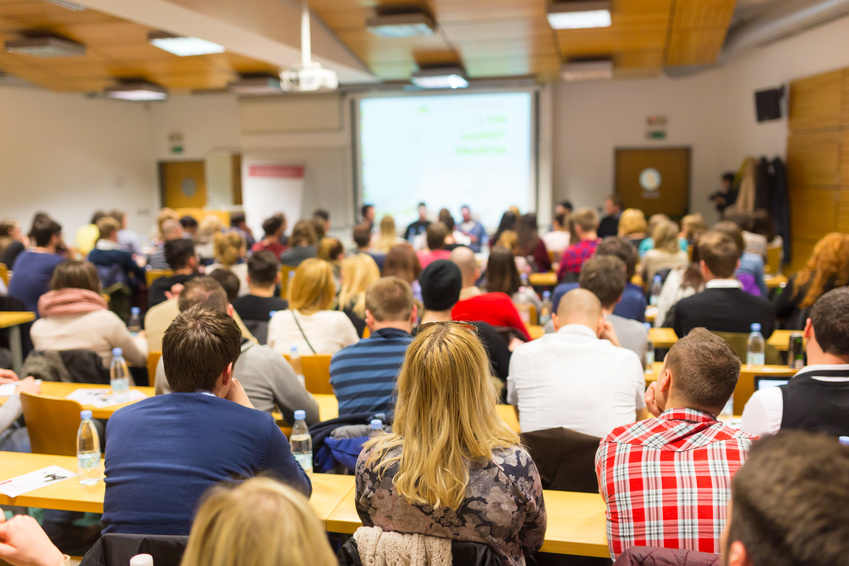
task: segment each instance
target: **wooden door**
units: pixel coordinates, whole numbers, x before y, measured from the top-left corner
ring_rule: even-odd
[[[160,186],[162,201],[162,206],[175,209],[180,208],[191,208],[204,209],[207,204],[207,191],[205,173],[205,163],[202,159],[197,161],[171,161],[159,163],[160,175]]]
[[[640,149],[617,149],[615,155],[615,191],[620,197],[625,208],[639,208],[649,217],[653,214],[665,214],[673,218],[679,218],[688,212],[690,185],[690,148]]]

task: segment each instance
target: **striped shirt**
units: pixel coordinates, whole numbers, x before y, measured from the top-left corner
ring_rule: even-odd
[[[343,349],[333,355],[330,367],[330,381],[338,401],[339,417],[361,412],[388,412],[394,409],[396,381],[407,349],[412,340],[412,336],[403,330],[388,328],[375,331],[370,337]]]
[[[726,506],[731,494],[731,478],[746,460],[751,443],[757,437],[742,432],[716,420],[714,415],[694,409],[669,409],[657,417],[616,428],[602,441],[596,456],[596,470],[601,494],[607,505],[607,530],[610,553],[615,558],[630,546],[650,546],[715,553],[720,551],[719,538],[726,520]]]

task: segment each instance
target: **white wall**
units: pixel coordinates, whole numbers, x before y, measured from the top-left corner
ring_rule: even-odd
[[[121,208],[127,211],[131,229],[147,232],[157,205],[152,189],[155,185],[155,170],[150,149],[149,113],[146,106],[102,99],[89,99],[79,94],[61,94],[20,87],[2,87],[0,91],[0,129],[4,134],[0,139],[0,216],[17,218],[27,231],[35,211],[45,211],[60,222],[69,241],[80,225],[87,223],[95,209]]]

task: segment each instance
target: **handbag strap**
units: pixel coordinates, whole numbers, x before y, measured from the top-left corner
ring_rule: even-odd
[[[312,354],[316,354],[315,350],[312,346],[304,332],[298,320],[294,309],[292,309],[293,318],[302,336],[306,342],[312,353]]]

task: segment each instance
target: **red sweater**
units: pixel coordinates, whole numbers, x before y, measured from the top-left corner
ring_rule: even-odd
[[[510,327],[516,329],[527,342],[531,340],[529,333],[516,308],[509,296],[503,293],[485,293],[456,303],[452,310],[452,319],[460,321],[482,321],[496,327]]]

